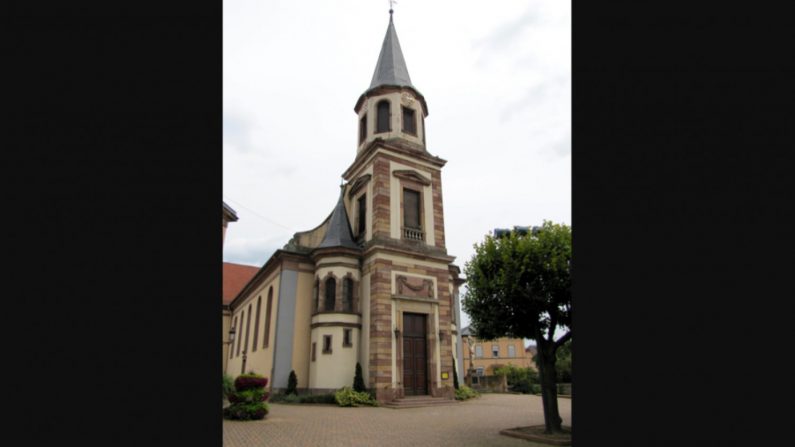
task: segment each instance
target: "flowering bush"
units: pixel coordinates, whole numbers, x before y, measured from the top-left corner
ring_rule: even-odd
[[[250,389],[261,388],[266,387],[268,383],[268,379],[263,376],[257,374],[249,373],[238,376],[235,380],[234,384],[236,391],[242,391]]]
[[[263,419],[269,411],[269,407],[266,402],[269,397],[269,393],[264,389],[268,382],[268,378],[251,373],[237,377],[235,381],[235,391],[227,395],[231,405],[223,410],[224,418],[240,420],[254,420]]]

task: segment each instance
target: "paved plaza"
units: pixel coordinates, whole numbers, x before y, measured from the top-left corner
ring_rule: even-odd
[[[312,404],[270,404],[271,411],[265,419],[260,421],[223,421],[223,447],[297,446],[494,446],[539,447],[545,445],[499,435],[500,430],[513,427],[543,424],[543,414],[540,396],[505,394],[484,394],[479,398],[451,405],[397,410],[379,407],[344,408],[332,405]],[[571,399],[560,398],[558,403],[564,425],[571,425]]]

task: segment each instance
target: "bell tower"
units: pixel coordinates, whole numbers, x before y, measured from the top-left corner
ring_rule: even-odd
[[[360,97],[354,108],[359,120],[357,154],[377,139],[393,142],[417,150],[425,151],[425,138],[424,119],[428,114],[428,109],[423,95],[412,85],[390,11],[390,20],[370,86]]]
[[[425,119],[428,115],[428,107],[424,97],[411,81],[390,10],[390,18],[370,85],[359,97],[354,107],[358,123],[357,156],[343,174],[345,203],[351,222],[353,238],[361,248],[361,285],[362,337],[359,358],[368,388],[375,389],[377,398],[382,402],[415,394],[454,398],[451,393],[457,330],[453,315],[459,283],[458,269],[446,251],[441,179],[441,170],[447,161],[428,153],[425,142]]]

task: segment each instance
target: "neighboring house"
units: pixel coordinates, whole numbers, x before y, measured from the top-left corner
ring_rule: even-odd
[[[426,151],[424,118],[429,114],[424,96],[412,85],[391,16],[371,83],[355,104],[358,140],[351,164],[345,169],[336,204],[327,218],[312,230],[297,233],[282,249],[278,249],[229,304],[236,334],[233,348],[228,354],[226,372],[233,376],[252,370],[270,377],[273,390],[285,389],[291,370],[296,373],[299,390],[317,393],[352,385],[357,361],[361,365],[366,386],[374,391],[378,400],[385,402],[408,395],[429,395],[453,399],[453,362],[461,364],[462,346],[458,336],[460,271],[446,251],[441,172],[446,161]],[[327,148],[344,157],[346,152]],[[319,60],[318,70],[326,69]]]
[[[222,246],[224,241],[225,237],[226,230],[229,222],[236,222],[238,219],[236,212],[223,201],[222,228]]]
[[[480,340],[473,336],[469,326],[461,329],[464,351],[465,376],[470,369],[474,369],[474,374],[478,376],[492,376],[496,367],[504,366],[510,364],[520,367],[530,367],[536,370],[536,366],[532,360],[532,354],[528,349],[535,349],[534,345],[525,349],[523,340],[519,338],[501,338],[490,341]],[[470,349],[469,340],[473,341]],[[470,353],[474,353],[474,358],[471,358]]]

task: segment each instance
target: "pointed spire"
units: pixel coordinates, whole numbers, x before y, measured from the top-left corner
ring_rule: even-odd
[[[341,185],[340,197],[331,216],[323,241],[319,244],[318,248],[337,247],[343,247],[357,249],[361,248],[354,242],[351,232],[351,228],[343,200],[344,196],[344,185]]]
[[[390,7],[390,19],[388,27],[371,83],[370,89],[381,85],[400,86],[412,86],[404,58],[401,49],[392,18],[392,10]]]

